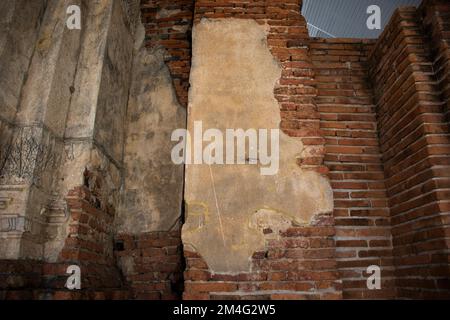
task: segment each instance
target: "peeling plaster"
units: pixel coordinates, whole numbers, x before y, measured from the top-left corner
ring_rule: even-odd
[[[125,176],[124,185],[121,195],[120,207],[116,222],[118,232],[137,234],[144,232],[163,231],[168,231],[180,220],[182,203],[183,175],[183,166],[174,164],[171,160],[171,151],[173,146],[171,142],[171,135],[174,130],[186,127],[186,110],[178,104],[170,73],[164,62],[164,50],[157,48],[149,50],[144,47],[144,40],[142,28],[138,28],[137,35],[141,45],[134,58],[133,77],[127,116],[128,126],[126,135],[124,164],[125,168]]]
[[[332,212],[333,208],[332,190],[328,180],[317,173],[303,170],[295,163],[304,150],[301,139],[288,136],[280,132],[280,170],[276,176],[261,176],[257,165],[186,165],[185,199],[187,206],[186,221],[182,233],[183,245],[192,248],[204,258],[213,273],[235,273],[251,271],[251,254],[264,248],[266,237],[261,230],[269,227],[278,232],[294,224],[309,224],[315,215]],[[211,20],[203,19],[193,29],[193,58],[191,71],[188,113],[188,130],[192,131],[194,121],[202,121],[204,129],[215,128],[222,130],[228,129],[278,129],[280,122],[279,105],[274,96],[274,88],[281,75],[281,68],[272,55],[267,45],[267,26],[262,26],[253,20],[233,19],[223,19]]]

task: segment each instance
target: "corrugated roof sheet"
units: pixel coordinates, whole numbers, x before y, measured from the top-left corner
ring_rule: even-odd
[[[308,23],[309,32],[311,36],[327,38],[333,37],[344,38],[378,38],[385,26],[388,22],[396,8],[402,6],[419,6],[422,0],[304,0],[303,5],[302,12]],[[378,5],[381,10],[381,20],[382,30],[369,30],[366,24],[368,17],[367,8],[372,5]]]

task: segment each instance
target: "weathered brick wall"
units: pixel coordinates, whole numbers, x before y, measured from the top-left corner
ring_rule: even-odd
[[[441,298],[449,296],[448,285],[448,265],[449,199],[449,176],[450,152],[448,123],[445,118],[445,105],[442,101],[430,49],[418,11],[414,8],[402,8],[397,11],[370,55],[370,73],[374,86],[377,105],[378,125],[390,208],[397,293],[397,297],[408,298]]]
[[[317,89],[316,103],[320,114],[322,132],[326,140],[325,165],[331,170],[329,174],[334,192],[334,213],[336,229],[336,241],[338,265],[343,285],[343,296],[350,299],[371,298],[392,298],[394,294],[389,212],[380,150],[378,141],[376,116],[372,90],[368,77],[367,53],[373,45],[373,41],[345,39],[313,39],[310,45]],[[382,290],[368,290],[366,283],[367,278],[366,269],[371,265],[380,266],[382,271]]]
[[[20,260],[0,260],[0,300],[5,300],[26,299],[30,300],[34,298],[34,290],[41,288],[41,281],[43,262],[31,260],[26,261]]]
[[[114,208],[105,205],[100,196],[89,184],[72,189],[67,200],[71,221],[63,250],[55,263],[30,260],[0,261],[0,299],[177,299],[235,299],[449,298],[450,175],[449,100],[449,2],[442,0],[426,0],[420,9],[406,8],[398,10],[378,41],[354,40],[321,40],[308,38],[305,19],[300,15],[301,0],[246,1],[242,0],[192,0],[162,1],[144,0],[141,5],[148,47],[161,46],[166,49],[165,61],[170,69],[179,102],[187,106],[191,52],[191,26],[203,17],[253,19],[269,28],[267,42],[274,57],[282,67],[282,75],[273,93],[280,105],[281,129],[288,135],[300,138],[306,147],[298,164],[303,168],[329,175],[334,191],[335,212],[320,216],[309,226],[291,228],[273,237],[274,230],[267,229],[265,250],[253,253],[252,272],[237,274],[212,274],[202,257],[192,251],[182,249],[180,231],[113,235]],[[82,291],[64,290],[67,265],[80,265],[82,274]],[[382,290],[367,291],[365,269],[370,265],[379,265],[382,270]]]
[[[342,298],[341,285],[336,267],[334,235],[335,231],[332,213],[317,218],[309,227],[293,227],[273,239],[267,239],[265,251],[254,253],[252,260],[252,272],[235,275],[211,274],[206,263],[198,254],[185,249],[184,253],[186,258],[185,286],[184,299],[338,299]],[[298,164],[305,169],[310,169],[322,173],[327,173],[327,168],[323,166],[324,148],[324,141],[320,131],[320,119],[315,103],[316,90],[314,84],[314,71],[308,51],[309,39],[305,20],[300,14],[301,0],[281,1],[196,1],[194,23],[199,22],[201,18],[223,18],[254,19],[261,24],[267,24],[269,28],[267,43],[274,57],[282,67],[282,76],[274,90],[274,94],[280,105],[281,121],[280,127],[287,135],[300,137],[305,147],[305,151]],[[267,229],[265,233],[270,234],[274,231]]]
[[[116,264],[113,253],[113,227],[114,209],[106,206],[95,190],[85,186],[81,186],[70,191],[67,198],[69,218],[69,229],[65,243],[57,261],[53,263],[47,262],[27,260],[5,261],[0,261],[0,274],[1,280],[0,297],[6,299],[126,299],[130,297],[129,290]],[[67,268],[72,265],[79,266],[81,271],[81,290],[68,290],[65,286],[68,277]]]
[[[427,0],[422,3],[420,10],[423,17],[426,33],[429,37],[433,56],[433,69],[436,74],[437,80],[440,87],[442,100],[447,106],[446,112],[447,120],[450,121],[450,38],[450,7],[447,0]]]
[[[170,232],[154,232],[138,235],[131,235],[119,234],[116,239],[116,254],[118,262],[125,274],[125,278],[131,287],[132,298],[141,300],[180,299],[183,288],[183,280],[184,262],[182,256],[182,252],[180,231],[174,231]]]
[[[86,300],[120,300],[132,298],[127,288],[104,288],[100,287],[92,288],[83,288],[80,290],[68,290],[63,286],[69,276],[66,272],[67,268],[72,263],[45,263],[35,260],[2,260],[0,263],[0,300],[77,300],[81,299]],[[87,269],[81,265],[82,273]],[[76,265],[80,265],[78,261]]]
[[[173,82],[180,104],[187,107],[189,83],[189,77],[191,57],[191,31],[193,16],[194,4],[194,0],[145,0],[141,2],[142,21],[145,27],[146,35],[146,46],[151,47],[158,45],[164,47],[167,51],[165,61],[171,72]]]
[[[69,232],[62,250],[59,257],[59,261],[75,264],[82,264],[82,288],[98,288],[109,287],[118,288],[122,286],[121,277],[115,265],[115,260],[113,254],[113,230],[114,208],[110,208],[106,207],[94,192],[83,186],[70,191],[67,199],[70,215]]]
[[[338,280],[339,276],[336,270],[334,236],[334,227],[329,226],[329,221],[323,221],[314,226],[301,228],[291,228],[282,233],[279,239],[269,240],[264,251],[254,253],[252,258],[253,272],[235,275],[221,274],[211,274],[206,263],[199,255],[193,252],[185,251],[185,255],[187,263],[185,276],[185,289],[183,297],[188,300],[193,299],[275,299],[279,300],[332,299],[341,299],[341,282]]]
[[[265,2],[240,3],[235,1],[210,2],[203,1],[196,4],[195,22],[202,17],[215,18],[251,18],[271,26],[268,42],[274,55],[283,65],[283,75],[275,94],[280,103],[283,130],[290,135],[299,136],[315,145],[316,157],[301,160],[302,165],[320,166],[319,172],[326,172],[328,166],[335,194],[335,216],[336,240],[339,275],[343,282],[343,294],[345,298],[374,298],[411,297],[409,289],[415,286],[419,290],[435,287],[437,294],[412,294],[413,297],[445,297],[445,251],[433,254],[433,249],[445,250],[446,246],[447,215],[446,169],[437,165],[447,165],[448,128],[443,117],[446,111],[446,41],[439,41],[439,54],[433,65],[437,73],[430,74],[432,64],[422,59],[430,54],[426,48],[427,41],[422,34],[418,37],[415,31],[421,28],[418,20],[395,17],[374,50],[372,41],[345,40],[311,41],[303,35],[301,18],[297,19],[289,14],[290,4],[271,3],[271,10]],[[255,279],[246,274],[227,278],[228,282],[217,282],[223,278],[208,273],[206,264],[195,253],[185,252],[188,266],[185,298],[209,298],[222,297],[225,291],[229,297],[238,298],[243,290],[260,293],[259,297],[272,297],[264,294],[266,275],[260,272]],[[367,290],[365,269],[370,265],[379,265],[382,270],[382,290],[373,291]],[[438,39],[445,37],[446,23],[431,26]],[[267,245],[268,251],[260,256],[269,261],[272,243]],[[375,76],[374,68],[384,66],[384,74]],[[441,5],[439,12],[433,15],[446,16],[446,7]],[[435,263],[435,270],[424,270],[425,263]],[[294,287],[288,288],[281,283],[273,286],[295,292]],[[424,240],[423,235],[439,238],[436,242]],[[286,19],[278,26],[277,15],[284,15]],[[414,190],[423,190],[422,202]],[[409,108],[415,108],[416,119],[412,118]],[[280,261],[276,261],[268,270],[274,271]],[[441,178],[431,182],[430,173]],[[392,210],[393,242],[391,239],[391,208]],[[294,35],[289,31],[292,26],[298,27]],[[280,246],[284,255],[287,251],[285,243]],[[292,274],[281,271],[281,279]],[[369,51],[373,51],[370,63],[367,63]],[[415,107],[411,95],[420,101]],[[432,215],[429,222],[421,216]],[[258,262],[255,270],[264,270]],[[413,9],[403,9],[406,16]],[[324,153],[326,167],[321,166]],[[403,50],[407,42],[407,55]],[[424,142],[431,146],[424,149]],[[432,80],[437,76],[438,83]]]

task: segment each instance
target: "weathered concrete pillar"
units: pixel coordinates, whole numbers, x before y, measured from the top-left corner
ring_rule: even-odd
[[[25,192],[21,186],[12,183],[13,178],[10,171],[5,169],[8,160],[7,156],[12,145],[12,139],[15,126],[14,122],[19,104],[20,94],[24,81],[34,50],[34,45],[39,32],[40,22],[44,12],[44,1],[35,1],[31,3],[24,1],[3,1],[0,5],[0,11],[3,13],[0,18],[0,126],[0,248],[0,257],[18,257],[22,233],[20,226],[25,220],[17,215],[24,206],[24,200],[21,195]]]
[[[44,6],[31,5],[36,15],[30,15],[36,21],[24,24],[28,28],[24,40],[34,43],[31,49],[23,44],[22,54],[16,65],[6,63],[6,67],[14,71],[18,70],[22,78],[28,73],[22,89],[19,79],[11,79],[11,75],[2,76],[0,80],[8,84],[0,94],[7,107],[1,116],[2,165],[1,196],[4,209],[0,209],[2,225],[2,258],[43,258],[56,260],[68,231],[69,215],[65,199],[70,190],[76,187],[91,183],[96,175],[102,175],[102,201],[111,206],[117,206],[118,192],[122,179],[122,168],[127,102],[131,76],[134,30],[134,21],[129,21],[128,10],[133,1],[112,0],[104,1],[47,1],[44,13],[36,14],[44,10]],[[81,9],[81,30],[65,27],[68,17],[67,8],[71,5],[78,5]],[[14,40],[12,35],[0,39],[7,43]],[[20,7],[21,1],[15,1],[10,4]],[[22,30],[11,26],[10,33]],[[42,17],[42,27],[36,22]],[[14,24],[10,18],[4,18],[7,27],[9,19]],[[6,45],[4,56],[10,50]],[[34,35],[28,31],[38,29]],[[22,57],[30,57],[29,62]],[[8,7],[9,13],[14,10]]]
[[[113,212],[118,206],[118,193],[123,179],[123,154],[126,120],[126,114],[132,66],[134,22],[127,21],[125,2],[120,0],[109,0],[107,1],[85,1],[84,6],[85,29],[83,35],[79,57],[76,67],[76,74],[72,88],[73,92],[67,118],[64,136],[64,156],[62,160],[58,189],[60,202],[64,205],[65,197],[74,187],[87,186],[92,192],[95,188],[95,195],[102,210]],[[53,240],[46,244],[46,259],[56,260],[64,245],[64,239],[69,235],[68,225],[73,222],[71,218],[62,224],[57,215],[52,233]],[[108,255],[112,257],[112,241],[113,233],[108,231]]]
[[[14,1],[3,1],[0,5],[0,9],[2,13],[0,20],[0,58],[2,62],[0,65],[0,101],[1,105],[0,112],[0,120],[3,123],[13,124],[19,103],[20,93],[34,50],[34,48],[39,31],[41,18],[44,14],[44,0],[31,2],[24,0],[16,0]]]
[[[40,29],[34,21],[38,36],[34,43],[32,34],[25,39],[35,44],[28,68],[25,61],[20,62],[21,71],[28,70],[23,87],[15,85],[15,96],[19,98],[17,112],[12,123],[13,131],[11,138],[2,149],[5,155],[2,169],[1,192],[8,200],[10,204],[2,214],[3,222],[7,221],[7,226],[3,233],[4,240],[1,245],[6,247],[2,252],[4,258],[14,258],[25,257],[40,258],[43,253],[43,242],[45,241],[46,207],[52,195],[52,189],[56,176],[54,172],[58,166],[63,149],[62,141],[70,94],[69,89],[72,83],[80,32],[66,30],[66,9],[69,5],[69,1],[48,1]],[[21,4],[26,8],[37,4]],[[20,6],[21,0],[12,3]],[[16,46],[15,39],[10,38],[6,41],[13,41]],[[33,9],[42,11],[42,6]]]

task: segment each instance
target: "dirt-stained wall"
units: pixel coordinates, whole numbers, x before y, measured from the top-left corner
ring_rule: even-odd
[[[171,152],[173,145],[171,138],[173,130],[186,127],[186,110],[178,103],[170,74],[168,69],[164,62],[164,51],[160,46],[149,49],[144,47],[144,32],[142,24],[139,29],[141,33],[136,42],[137,49],[134,60],[132,84],[130,91],[127,118],[127,129],[125,141],[124,170],[124,183],[121,195],[121,202],[116,224],[119,233],[138,234],[143,232],[164,231],[169,231],[176,225],[180,226],[184,169],[182,165],[173,163],[171,159]]]

